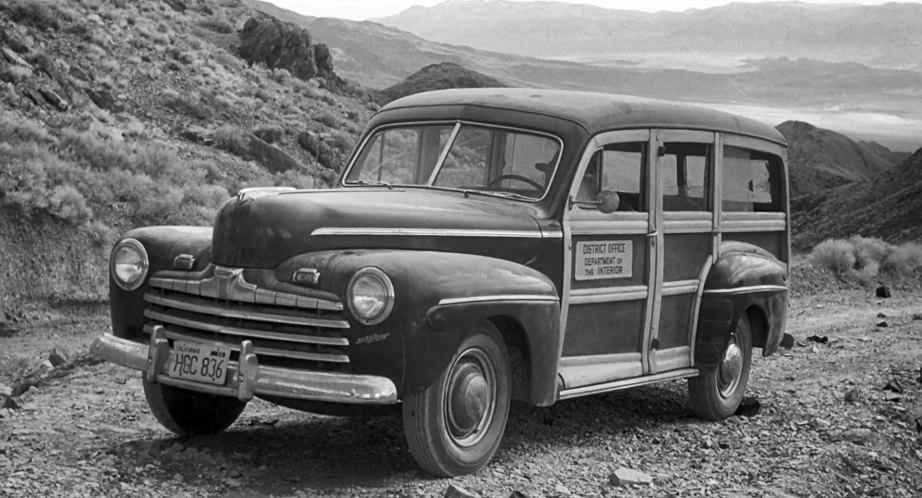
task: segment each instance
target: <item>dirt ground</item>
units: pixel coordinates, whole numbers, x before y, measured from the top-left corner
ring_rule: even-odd
[[[230,430],[218,436],[179,439],[160,426],[146,408],[138,372],[90,360],[84,355],[93,337],[109,328],[106,308],[39,309],[0,337],[0,389],[21,389],[25,378],[38,383],[0,409],[0,496],[442,496],[451,485],[482,496],[502,497],[637,496],[870,496],[917,497],[922,484],[922,292],[895,292],[891,299],[878,299],[868,290],[846,290],[793,298],[788,330],[796,339],[795,347],[768,358],[756,357],[749,392],[760,408],[717,424],[695,419],[687,403],[684,381],[561,402],[549,408],[514,407],[500,451],[488,468],[476,475],[447,480],[430,478],[415,466],[401,432],[399,416],[363,419],[316,416],[253,401]],[[624,467],[652,476],[652,484],[625,486],[615,484],[611,474]],[[54,349],[66,360],[57,368],[37,367]]]

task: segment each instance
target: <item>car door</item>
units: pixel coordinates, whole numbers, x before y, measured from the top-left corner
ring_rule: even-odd
[[[647,129],[602,133],[589,144],[580,162],[563,220],[565,247],[564,303],[562,321],[565,331],[558,371],[563,385],[561,398],[612,388],[611,383],[649,373],[649,329],[653,319],[655,279],[657,233],[656,218],[651,212],[655,202],[655,185],[649,176],[655,160],[650,153],[655,136]],[[603,213],[597,201],[600,191],[617,191],[620,200],[617,212]]]
[[[652,320],[650,334],[650,373],[655,374],[692,366],[695,327],[704,280],[712,262],[717,243],[713,196],[716,133],[690,130],[661,130],[657,135],[656,181],[657,185],[656,206],[657,225],[662,228],[657,234],[657,252],[656,281],[660,283],[653,301]]]

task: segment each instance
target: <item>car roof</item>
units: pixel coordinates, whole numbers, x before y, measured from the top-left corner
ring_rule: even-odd
[[[407,118],[407,112],[419,107],[421,111],[435,107],[452,106],[490,108],[518,111],[564,119],[578,124],[591,134],[611,130],[637,128],[668,128],[709,130],[734,133],[760,138],[785,145],[784,137],[774,128],[757,120],[725,112],[689,104],[615,94],[559,90],[520,88],[478,88],[439,90],[410,95],[387,104],[380,111],[403,110],[402,115]]]

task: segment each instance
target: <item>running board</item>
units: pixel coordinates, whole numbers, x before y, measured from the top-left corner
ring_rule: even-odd
[[[698,369],[692,368],[686,368],[662,373],[654,375],[621,380],[599,384],[563,390],[558,393],[558,400],[561,400],[594,394],[618,390],[644,385],[658,383],[664,381],[697,376],[699,373]]]

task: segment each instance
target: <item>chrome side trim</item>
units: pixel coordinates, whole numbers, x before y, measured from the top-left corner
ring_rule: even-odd
[[[389,378],[377,376],[337,373],[264,366],[258,364],[257,355],[247,347],[249,341],[242,341],[240,351],[248,351],[242,362],[230,362],[225,386],[198,383],[172,378],[162,373],[163,366],[168,363],[169,350],[159,351],[151,373],[152,380],[196,391],[233,397],[246,401],[258,395],[352,404],[392,405],[398,402],[396,386]],[[136,370],[146,371],[150,357],[151,347],[105,334],[95,339],[90,351],[99,358]]]
[[[720,228],[721,232],[747,232],[770,231],[784,231],[787,227],[787,223],[785,213],[735,212],[729,212],[723,211],[720,220],[721,221]]]
[[[685,294],[690,293],[696,293],[699,287],[699,280],[695,279],[693,280],[688,280],[665,282],[662,287],[662,296],[668,296]]]
[[[246,282],[243,276],[243,269],[233,268],[216,267],[214,276],[200,280],[187,280],[155,277],[149,279],[150,286],[199,296],[257,304],[262,304],[293,307],[314,310],[343,311],[343,303],[262,289],[253,284]]]
[[[210,332],[237,336],[297,343],[339,346],[349,346],[348,339],[342,338],[323,337],[306,335],[288,334],[223,326],[207,322],[175,317],[168,314],[145,309],[144,316],[150,319],[179,326]]]
[[[648,215],[645,213],[618,213],[622,217],[630,216],[636,218],[632,220],[620,220],[616,221],[608,220],[580,220],[571,226],[571,235],[576,236],[599,235],[635,235],[648,233]]]
[[[306,317],[291,316],[276,314],[271,314],[231,309],[202,304],[198,304],[185,301],[172,299],[152,294],[145,294],[144,300],[149,303],[170,308],[221,317],[242,319],[262,322],[342,329],[350,328],[349,322],[342,320],[329,320]],[[327,339],[319,336],[318,339]]]
[[[645,299],[648,295],[648,290],[646,286],[628,286],[624,287],[608,287],[577,289],[570,290],[570,304],[593,304],[598,303],[627,301],[641,299]]]
[[[702,294],[720,294],[724,295],[733,294],[740,294],[758,292],[773,292],[788,291],[787,286],[775,285],[757,285],[755,286],[751,286],[722,289],[712,289],[704,290]]]
[[[536,239],[547,238],[541,231],[512,230],[439,229],[427,228],[386,228],[364,227],[322,227],[314,230],[310,236],[416,236],[439,237],[473,237],[496,238],[523,238]]]
[[[542,231],[542,238],[549,239],[556,239],[563,238],[563,231],[561,230],[559,231]]]
[[[311,361],[316,361],[338,363],[349,363],[349,358],[345,355],[338,355],[284,350],[273,348],[255,347],[254,351],[259,354],[269,356],[289,358]],[[223,341],[208,340],[192,335],[184,334],[172,331],[164,328],[166,339],[200,342],[208,342],[220,344],[234,351],[241,351],[240,344],[221,342]],[[146,325],[143,330],[152,335],[154,327]]]
[[[558,394],[558,400],[562,400],[582,396],[623,389],[670,380],[697,376],[699,373],[697,369],[689,368],[688,369],[676,370],[643,377],[622,380],[606,383],[576,388],[570,389],[563,389]]]
[[[549,302],[559,302],[558,298],[552,296],[536,295],[494,295],[490,296],[478,296],[458,298],[447,298],[439,301],[439,306],[471,303],[501,301],[526,301]]]

